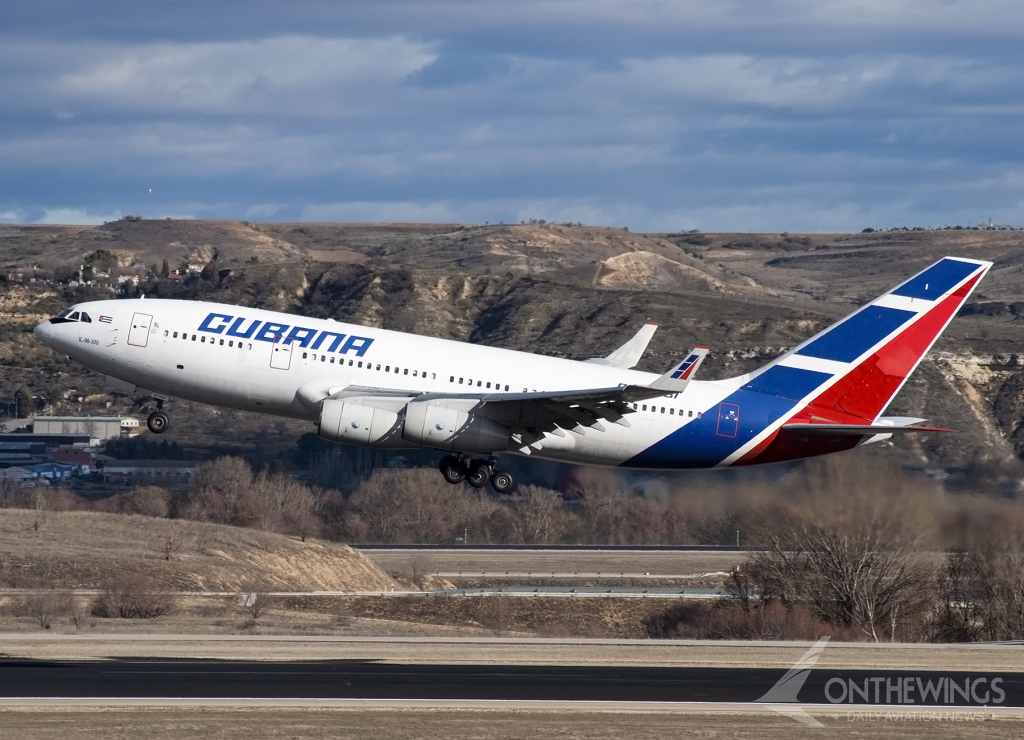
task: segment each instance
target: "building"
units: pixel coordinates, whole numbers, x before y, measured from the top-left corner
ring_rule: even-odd
[[[139,420],[132,417],[114,416],[107,417],[95,416],[80,417],[64,416],[35,416],[33,424],[33,434],[87,435],[91,439],[96,439],[102,441],[123,436],[127,436],[140,427]]]
[[[13,442],[4,440],[0,442],[0,467],[21,466],[35,464],[46,460],[46,447],[44,443],[33,441],[19,441]]]
[[[198,462],[192,461],[156,460],[110,460],[103,463],[102,469],[104,482],[133,481],[144,480],[148,482],[170,484],[188,482]]]
[[[76,466],[83,473],[87,473],[94,466],[95,460],[95,455],[79,447],[63,447],[53,451],[51,455],[53,461],[58,463]]]
[[[58,481],[67,479],[74,475],[76,471],[75,466],[56,463],[51,462],[34,465],[29,468],[34,478],[50,481]]]

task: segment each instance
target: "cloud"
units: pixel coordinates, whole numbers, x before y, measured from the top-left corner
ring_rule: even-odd
[[[0,125],[0,188],[11,196],[3,206],[33,218],[55,203],[74,203],[84,219],[95,213],[188,213],[217,218],[476,222],[541,218],[653,229],[837,229],[935,221],[940,218],[1013,220],[1021,202],[1019,124],[1024,83],[1016,41],[1024,31],[1024,4],[995,0],[978,5],[957,0],[767,0],[757,3],[582,0],[503,2],[262,3],[258,14],[245,3],[117,5],[51,0],[48,14],[23,6],[19,22],[0,30],[0,98],[7,103]]]
[[[41,216],[33,220],[31,223],[55,225],[96,225],[117,220],[124,215],[119,211],[105,215],[98,215],[92,212],[87,208],[74,208],[60,207],[58,208],[44,208]]]
[[[436,222],[449,223],[458,222],[450,205],[442,202],[376,202],[356,201],[350,202],[311,204],[302,209],[300,220],[307,221],[339,221],[380,223],[393,222],[415,223]]]

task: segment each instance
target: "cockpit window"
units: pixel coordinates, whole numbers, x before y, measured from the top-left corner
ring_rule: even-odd
[[[81,318],[80,320],[85,323],[92,323],[92,319],[91,318],[88,314],[83,311],[81,314]]]
[[[50,319],[50,323],[57,324],[78,321],[80,316],[88,316],[77,311],[74,306],[72,306],[56,316]],[[91,322],[91,321],[88,317],[84,320]]]

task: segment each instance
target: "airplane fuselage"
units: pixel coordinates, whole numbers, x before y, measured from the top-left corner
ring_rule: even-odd
[[[399,394],[486,394],[490,396],[649,384],[659,377],[655,374],[338,322],[230,305],[163,299],[129,299],[83,303],[74,307],[92,320],[42,325],[38,332],[48,345],[85,366],[152,393],[226,407],[316,421],[320,400],[352,386]],[[598,465],[621,465],[682,426],[698,419],[739,383],[726,381],[692,382],[684,392],[637,404],[627,426],[605,424],[604,431],[572,436],[570,449],[542,448],[535,456]]]

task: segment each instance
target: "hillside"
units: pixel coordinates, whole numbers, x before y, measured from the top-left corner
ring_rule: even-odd
[[[61,410],[124,409],[146,400],[109,396],[99,379],[36,344],[29,333],[34,320],[71,302],[110,292],[47,281],[69,263],[80,263],[99,247],[117,255],[118,271],[145,276],[155,264],[213,260],[216,270],[175,280],[145,279],[138,289],[148,295],[236,303],[578,359],[606,354],[630,337],[645,320],[661,324],[639,368],[660,372],[696,343],[713,348],[701,372],[704,378],[717,378],[752,370],[945,254],[991,259],[995,267],[891,407],[890,412],[929,418],[956,433],[896,441],[907,463],[932,467],[962,467],[983,460],[1017,464],[1024,455],[1024,368],[1021,351],[1024,323],[1024,232],[959,230],[878,232],[863,234],[636,234],[616,228],[547,224],[464,226],[444,224],[263,224],[167,221],[121,221],[96,227],[0,227],[0,248],[8,281],[0,290],[0,399],[23,384]],[[167,435],[189,446],[228,442],[218,430],[229,418],[238,447],[274,457],[310,426],[174,402],[188,420]]]
[[[382,590],[394,585],[392,579],[362,554],[338,543],[298,540],[273,533],[190,521],[86,512],[42,512],[14,509],[0,509],[0,583],[5,587],[33,587],[38,582],[49,588],[99,588],[104,581],[122,572],[138,572],[153,576],[174,589],[205,591],[240,591],[257,579],[267,590],[294,591],[335,590]],[[167,560],[165,548],[169,540],[180,545],[173,557]]]

